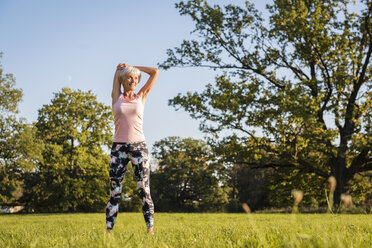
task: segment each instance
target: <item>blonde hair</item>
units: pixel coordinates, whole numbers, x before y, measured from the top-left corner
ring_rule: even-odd
[[[132,74],[136,75],[137,77],[138,75],[138,83],[140,82],[141,76],[140,70],[134,67],[127,67],[121,71],[119,77],[119,82],[122,83],[124,82],[124,78]]]

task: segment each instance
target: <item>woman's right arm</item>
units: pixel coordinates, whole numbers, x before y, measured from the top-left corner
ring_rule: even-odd
[[[122,92],[121,91],[121,85],[119,81],[119,78],[121,70],[124,69],[125,65],[125,64],[122,63],[117,66],[114,77],[113,82],[112,95],[111,93],[112,99],[112,104],[114,104],[117,100]]]

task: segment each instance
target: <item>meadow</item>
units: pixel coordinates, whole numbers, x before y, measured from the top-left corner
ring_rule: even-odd
[[[155,236],[147,235],[143,217],[140,213],[120,213],[111,236],[105,235],[105,217],[103,213],[77,213],[75,214],[30,214],[0,215],[0,247],[117,247],[372,247],[372,215],[332,214],[230,214],[220,213],[212,214],[188,213],[155,213]]]

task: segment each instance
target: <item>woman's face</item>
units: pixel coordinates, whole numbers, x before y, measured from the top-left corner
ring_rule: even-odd
[[[124,79],[124,90],[127,91],[134,91],[136,88],[138,84],[139,79],[138,75],[132,74],[127,75]]]

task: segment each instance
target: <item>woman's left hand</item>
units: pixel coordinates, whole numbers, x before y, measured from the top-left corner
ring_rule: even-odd
[[[125,68],[124,66],[125,64],[124,63],[120,63],[117,67],[117,71],[121,70]]]

